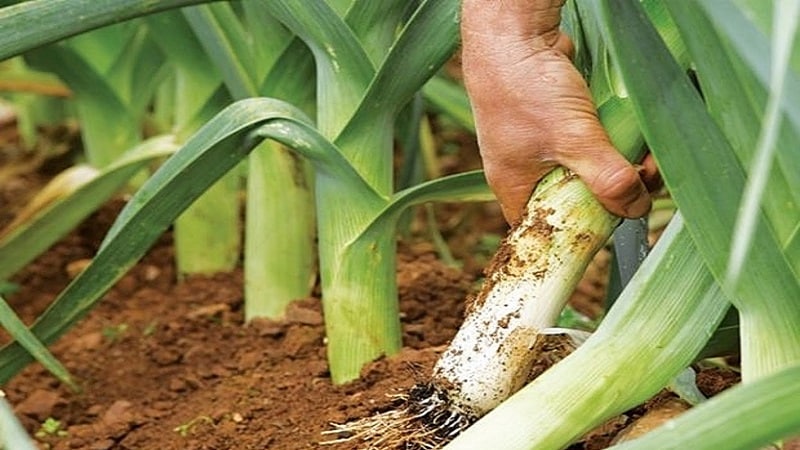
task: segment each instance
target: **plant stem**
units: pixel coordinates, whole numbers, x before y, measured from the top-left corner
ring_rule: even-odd
[[[245,273],[245,316],[247,320],[257,317],[279,318],[284,315],[288,302],[309,296],[316,277],[314,247],[315,231],[313,201],[312,178],[305,171],[307,164],[276,142],[265,141],[251,153],[248,163],[246,239],[244,269]]]

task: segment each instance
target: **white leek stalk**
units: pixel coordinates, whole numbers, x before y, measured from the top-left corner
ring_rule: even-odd
[[[729,303],[707,269],[679,216],[673,221],[596,331],[581,347],[537,378],[469,428],[445,448],[453,450],[497,448],[500,441],[504,450],[542,450],[563,448],[604,421],[644,401],[656,393],[689,364],[703,347],[729,307]]]
[[[488,412],[521,387],[527,381],[531,367],[538,355],[532,350],[542,330],[553,327],[576,285],[594,255],[607,241],[619,219],[608,213],[576,176],[563,169],[558,169],[541,182],[528,203],[525,216],[509,235],[493,259],[483,288],[470,306],[464,323],[434,369],[432,383],[454,394],[448,396],[454,406],[469,416],[477,418]]]
[[[38,448],[33,442],[27,434],[24,428],[14,414],[13,409],[6,399],[5,393],[0,389],[0,448],[12,448],[20,450],[34,450]]]

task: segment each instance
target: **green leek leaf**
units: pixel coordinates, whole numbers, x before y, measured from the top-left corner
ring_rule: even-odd
[[[64,197],[54,202],[20,225],[3,233],[0,240],[0,279],[7,278],[31,261],[70,231],[127,183],[129,179],[146,166],[173,153],[176,148],[171,136],[163,136],[146,141],[113,163],[78,186],[73,186],[74,191],[66,193]]]
[[[687,227],[709,268],[719,282],[724,283],[737,215],[745,184],[746,174],[725,134],[708,114],[702,99],[665,47],[642,11],[637,1],[603,1],[602,12],[604,30],[610,41],[611,52],[617,60],[626,62],[619,66],[643,132],[661,170],[665,182],[686,220]],[[743,369],[746,377],[755,377],[800,358],[800,335],[796,332],[800,317],[796,302],[800,295],[800,283],[767,216],[760,209],[753,238],[753,248],[759,249],[750,253],[747,270],[743,272],[729,294],[732,301],[742,314],[743,350]],[[744,336],[751,327],[760,337],[748,338]]]
[[[103,26],[152,13],[194,4],[205,3],[211,0],[163,0],[156,2],[149,0],[120,0],[112,2],[99,2],[95,0],[33,0],[0,9],[0,22],[3,26],[0,42],[0,61],[38,47]]]
[[[20,344],[30,355],[58,379],[73,390],[77,392],[79,389],[67,370],[49,351],[45,345],[35,337],[1,295],[0,298],[0,326],[12,336],[14,340]],[[0,432],[0,437],[4,434]],[[0,431],[3,431],[1,425]]]
[[[733,387],[708,401],[691,409],[675,419],[637,439],[610,448],[617,450],[647,450],[651,449],[674,450],[690,448],[694,450],[741,449],[765,448],[771,443],[800,433],[800,384],[800,365],[796,364],[751,383]]]

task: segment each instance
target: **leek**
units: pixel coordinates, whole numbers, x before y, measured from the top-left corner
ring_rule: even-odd
[[[172,75],[171,105],[174,110],[171,129],[180,145],[204,123],[231,101],[231,96],[223,87],[220,72],[194,37],[194,33],[181,13],[171,11],[147,18],[148,28],[157,39],[158,47],[168,58]],[[175,257],[178,274],[206,274],[233,270],[239,261],[241,235],[239,190],[240,174],[233,170],[213,186],[197,200],[175,221],[174,228]],[[193,10],[201,7],[187,8]]]
[[[317,127],[334,145],[360,179],[356,185],[338,176],[317,172],[315,182],[320,273],[331,376],[336,384],[357,378],[364,363],[384,354],[393,354],[401,348],[401,338],[395,276],[395,224],[381,219],[387,209],[393,206],[393,173],[392,154],[395,118],[405,104],[452,52],[457,38],[457,1],[422,2],[404,24],[405,3],[357,1],[342,16],[326,1],[290,2],[284,0],[269,3],[270,12],[307,44],[314,55],[317,72]],[[395,77],[401,67],[422,68],[403,77]],[[341,199],[348,198],[348,205],[342,208]]]
[[[562,448],[605,420],[642,402],[657,392],[694,360],[727,311],[729,303],[705,267],[680,216],[676,216],[658,243],[609,312],[595,333],[573,353],[551,368],[468,429],[445,448],[452,450],[492,448],[499,441],[506,450],[534,449],[541,450]]]

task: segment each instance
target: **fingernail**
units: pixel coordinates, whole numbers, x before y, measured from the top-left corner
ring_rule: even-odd
[[[625,209],[627,219],[628,218],[639,218],[647,215],[650,211],[652,204],[650,197],[646,194],[642,194],[637,197],[633,202],[629,203]]]

